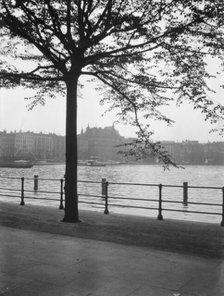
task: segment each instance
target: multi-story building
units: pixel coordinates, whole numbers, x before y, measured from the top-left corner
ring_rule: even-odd
[[[52,135],[53,143],[53,155],[52,160],[59,161],[65,161],[65,137],[63,136],[59,136],[55,134]]]
[[[44,160],[49,160],[64,161],[65,157],[65,136],[58,136],[54,134],[48,134],[28,132],[13,132],[9,133],[5,132],[0,132],[0,158],[9,159],[21,159]]]
[[[40,133],[38,134],[34,134],[34,154],[36,159],[46,160],[49,159],[53,158],[54,150],[53,134],[46,134]]]
[[[0,159],[27,159],[38,160],[61,161],[65,161],[65,137],[54,134],[48,134],[28,132],[10,132],[2,131],[0,134]],[[117,146],[123,144],[132,142],[135,139],[129,139],[122,137],[114,127],[96,128],[98,127],[91,128],[88,126],[85,132],[83,131],[77,136],[78,144],[78,158],[85,160],[93,156],[98,158],[103,161],[113,160],[120,161],[124,161],[124,156],[118,153],[119,150],[124,151],[130,148],[128,145],[119,147]],[[202,144],[197,141],[187,141],[181,142],[165,141],[161,143],[167,150],[173,160],[178,164],[207,164],[224,165],[224,142],[215,142]],[[156,161],[155,157],[149,151],[146,158],[142,159],[140,163],[155,163]],[[132,162],[137,160],[134,154],[133,157],[129,156],[126,160]]]
[[[224,142],[216,142],[210,143],[211,142],[204,144],[205,162],[207,164],[215,164],[217,165],[222,164],[223,166],[224,162]]]
[[[15,150],[15,133],[8,133],[5,131],[0,133],[0,158],[10,159],[14,158]]]
[[[85,134],[82,129],[80,136],[79,134],[77,138],[78,144],[78,155],[79,159],[85,159],[89,158],[89,143],[88,136],[87,138]]]
[[[21,159],[22,158],[29,159],[33,159],[34,157],[34,147],[35,143],[34,134],[31,132],[18,132],[20,133],[15,133],[15,142],[14,147],[15,151],[14,153],[14,157],[17,158]]]
[[[119,151],[118,145],[124,143],[124,137],[120,136],[118,131],[114,127],[96,128],[98,127],[90,128],[89,125],[84,133],[83,130],[79,136],[78,134],[78,151],[79,159],[86,159],[92,156],[96,157],[103,161],[110,160],[119,160],[120,158],[117,152]]]

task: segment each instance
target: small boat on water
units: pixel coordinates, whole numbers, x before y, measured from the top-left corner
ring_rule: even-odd
[[[91,158],[84,161],[78,160],[78,165],[85,166],[92,166],[90,167],[102,166],[100,167],[107,165],[103,162],[97,161],[99,160],[95,157],[89,157]]]
[[[102,166],[100,167],[107,165],[105,163],[97,161],[91,160],[87,160],[86,163],[87,166]]]
[[[65,162],[53,162],[43,161],[39,160],[41,161],[35,161],[33,165],[38,166],[46,166],[49,165],[47,166],[52,165],[65,165]]]
[[[29,168],[33,167],[33,163],[31,161],[25,160],[0,160],[0,168]]]

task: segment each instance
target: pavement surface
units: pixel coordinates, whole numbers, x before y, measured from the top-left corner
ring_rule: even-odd
[[[224,296],[224,228],[219,225],[213,224],[168,220],[158,221],[152,218],[110,214],[106,215],[98,212],[88,211],[80,211],[81,223],[74,224],[61,222],[63,215],[63,210],[52,208],[31,205],[21,206],[15,204],[0,202],[0,295],[10,296],[14,295],[51,296],[91,296],[140,296]]]

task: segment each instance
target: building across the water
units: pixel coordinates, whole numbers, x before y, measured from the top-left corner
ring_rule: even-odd
[[[8,132],[4,131],[0,133],[0,159],[21,159],[38,160],[61,161],[65,161],[65,136],[59,136],[51,133],[47,134],[30,132],[31,131],[23,132],[24,131],[6,133]],[[89,126],[77,136],[78,144],[78,158],[85,160],[93,156],[105,161],[110,160],[120,160],[121,158],[117,152],[120,148],[116,147],[116,146],[125,142],[125,138],[119,135],[113,124],[111,127],[99,128],[95,127],[91,128]]]
[[[0,159],[18,159],[41,160],[48,160],[65,161],[65,137],[52,134],[34,133],[29,131],[27,132],[12,132],[8,133],[5,131],[0,133]]]
[[[51,133],[47,134],[41,133],[36,133],[29,131],[25,132],[21,131],[17,132],[12,132],[0,131],[0,159],[13,159],[36,160],[41,160],[62,162],[65,161],[65,136],[61,136]],[[88,127],[77,136],[78,144],[78,158],[81,160],[86,160],[92,157],[97,158],[102,161],[106,161],[110,160],[115,161],[122,161],[126,160],[131,162],[136,161],[135,156],[132,156],[126,159],[120,154],[117,152],[128,148],[126,147],[117,147],[120,145],[131,142],[135,139],[126,138],[120,135],[113,125],[111,126],[102,128],[94,127]],[[197,141],[186,141],[180,142],[168,141],[160,142],[166,149],[177,164],[189,164],[200,165],[205,164],[210,165],[224,165],[224,142],[216,142],[200,143]],[[156,160],[150,152],[148,158],[140,160],[140,163],[156,163]]]
[[[115,129],[114,125],[110,127],[99,128],[97,127],[90,128],[89,125],[84,132],[83,129],[78,136],[78,159],[87,159],[93,156],[98,158],[103,161],[114,160],[112,161],[117,161],[121,159],[121,156],[117,153],[120,148],[117,146],[122,144],[127,141],[124,137],[120,136],[119,132]]]

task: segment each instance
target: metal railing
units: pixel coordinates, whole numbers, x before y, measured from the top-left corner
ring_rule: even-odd
[[[108,182],[105,178],[100,181],[94,181],[78,180],[78,184],[89,185],[89,184],[96,185],[101,190],[96,190],[92,193],[86,192],[78,192],[79,200],[79,204],[86,204],[94,206],[99,206],[104,209],[104,214],[109,214],[109,209],[111,207],[141,210],[153,210],[157,212],[157,219],[162,221],[164,212],[175,212],[191,214],[197,214],[221,216],[221,226],[224,226],[224,187],[189,186],[187,182],[185,182],[181,185],[151,184],[116,182]],[[26,200],[39,200],[59,202],[59,209],[64,209],[64,178],[58,179],[53,179],[39,178],[36,174],[33,178],[16,177],[4,176],[0,176],[0,196],[20,198],[20,205],[25,205]],[[211,202],[195,201],[189,200],[189,189],[213,190],[220,191],[220,202]],[[117,188],[122,186],[146,188],[148,193],[150,188],[154,188],[154,193],[155,197],[151,198],[131,197],[136,194],[133,190],[131,196],[125,197],[121,195],[113,195],[115,185]],[[164,197],[164,192],[165,188],[182,189],[182,200],[169,199]],[[57,190],[39,190],[39,182],[47,182],[48,185],[51,181],[57,183],[54,187],[60,188]],[[17,186],[17,188],[2,186],[2,179],[10,180],[10,184],[14,182]],[[215,211],[204,211],[200,209],[204,206],[211,208],[214,207],[221,210]],[[186,208],[190,205],[199,207],[199,210]],[[175,205],[182,205],[182,208],[175,207]],[[29,186],[25,186],[27,182],[30,182]]]

